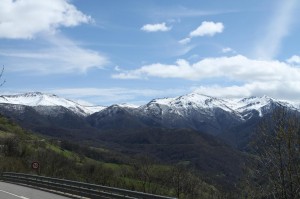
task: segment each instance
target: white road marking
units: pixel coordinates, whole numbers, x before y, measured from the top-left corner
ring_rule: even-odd
[[[12,193],[1,190],[0,191],[1,192],[17,197],[23,199],[31,199],[23,196],[19,196]]]

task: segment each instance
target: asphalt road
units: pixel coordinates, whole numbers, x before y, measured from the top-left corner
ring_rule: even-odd
[[[0,199],[67,199],[69,198],[50,193],[38,190],[31,188],[25,187],[4,182],[0,182]]]

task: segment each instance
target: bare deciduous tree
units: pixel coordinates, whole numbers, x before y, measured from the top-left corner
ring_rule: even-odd
[[[280,107],[273,112],[272,116],[262,122],[259,128],[258,134],[256,138],[255,147],[257,155],[258,165],[253,171],[255,185],[260,191],[260,196],[263,197],[279,199],[293,199],[300,198],[300,127],[299,112],[293,111]]]

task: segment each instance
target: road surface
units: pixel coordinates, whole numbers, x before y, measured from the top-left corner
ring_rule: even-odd
[[[31,188],[25,187],[4,182],[0,182],[0,199],[69,199],[69,198],[57,195],[43,191],[38,190]]]

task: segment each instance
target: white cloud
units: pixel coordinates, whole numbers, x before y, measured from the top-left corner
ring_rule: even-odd
[[[179,60],[174,64],[165,64],[157,63],[143,66],[135,70],[115,74],[113,77],[122,79],[155,77],[166,78],[177,78],[197,81],[206,80],[221,79],[227,82],[232,82],[230,86],[226,86],[222,84],[210,86],[203,86],[199,88],[201,92],[210,95],[220,97],[239,97],[257,95],[267,95],[278,98],[296,99],[299,98],[300,86],[300,68],[296,67],[285,62],[281,62],[276,60],[271,60],[271,61],[250,59],[241,55],[235,55],[237,56],[210,58],[206,58],[192,64],[185,60]]]
[[[142,27],[141,30],[148,32],[156,32],[160,31],[165,32],[171,30],[171,27],[169,27],[165,24],[167,23],[159,23],[157,24],[147,24]]]
[[[137,74],[134,74],[137,72],[132,71],[134,72],[125,72],[117,74],[113,74],[112,77],[112,78],[117,79],[140,79],[142,78],[141,75]]]
[[[234,50],[231,48],[227,47],[222,49],[222,53],[236,53],[235,50]]]
[[[292,22],[296,19],[293,15],[295,11],[299,8],[297,5],[300,2],[297,0],[291,0],[287,1],[278,1],[279,3],[275,13],[274,14],[271,19],[270,23],[266,28],[266,32],[261,39],[262,40],[259,40],[254,53],[256,57],[266,59],[271,59],[275,57],[278,53],[280,49],[283,40],[288,34],[291,28]]]
[[[117,71],[122,71],[122,70],[118,65],[116,66],[115,66],[114,70]]]
[[[224,27],[223,23],[219,22],[215,23],[216,22],[212,22],[204,21],[198,28],[190,33],[190,37],[207,36],[213,36],[218,33],[222,33],[224,29]]]
[[[2,0],[0,3],[0,38],[13,39],[31,39],[35,38],[35,40],[25,40],[22,48],[16,49],[5,49],[0,50],[0,55],[3,61],[9,63],[10,66],[8,70],[19,71],[29,71],[32,73],[41,74],[80,72],[84,72],[92,67],[103,67],[108,61],[107,57],[95,51],[81,47],[73,41],[65,37],[58,31],[60,27],[70,27],[79,25],[83,23],[89,23],[93,21],[91,17],[84,14],[71,4],[69,0],[53,0],[49,1],[31,0]],[[39,41],[42,41],[42,45],[40,45]]]
[[[278,99],[286,100],[299,101],[300,81],[294,80],[296,81],[282,81],[258,82],[260,81],[250,82],[242,85],[222,86],[218,85],[206,86],[201,86],[193,89],[197,91],[197,92],[205,94],[211,96],[224,98],[239,98],[255,96],[261,96],[266,95]]]
[[[286,73],[291,78],[291,74],[300,76],[300,69],[294,68],[283,62],[275,61],[271,61],[253,60],[241,55],[234,56],[228,57],[206,58],[202,60],[191,65],[188,61],[182,59],[177,61],[175,64],[170,65],[158,63],[149,65],[145,65],[138,69],[117,74],[113,77],[117,78],[119,77],[125,79],[126,77],[131,78],[141,78],[151,76],[165,78],[179,78],[193,80],[198,80],[211,78],[218,77],[226,77],[226,78],[244,81],[263,80],[268,80],[272,79],[279,80],[287,76]]]
[[[185,38],[181,40],[180,39],[179,43],[184,45],[190,43],[191,39],[192,38]]]
[[[45,74],[62,73],[66,73],[73,72],[78,73],[87,71],[89,68],[96,67],[101,68],[109,62],[107,57],[95,51],[87,49],[81,47],[71,40],[61,36],[56,35],[55,37],[47,37],[47,43],[48,47],[35,50],[20,49],[18,50],[0,50],[0,55],[2,58],[2,60],[8,62],[10,66],[8,70],[23,72],[27,71],[34,74]]]
[[[194,37],[213,36],[218,33],[222,33],[224,29],[224,27],[223,23],[219,22],[215,23],[216,22],[212,22],[204,21],[198,28],[191,32],[190,32],[189,36],[177,42],[184,45],[190,43],[193,37]]]
[[[295,55],[294,54],[291,58],[287,59],[287,62],[291,64],[300,64],[300,56]]]
[[[29,39],[34,38],[37,34],[42,33],[51,33],[56,32],[59,27],[67,27],[76,26],[82,23],[88,23],[92,21],[91,17],[84,14],[78,10],[74,5],[70,4],[70,0],[53,0],[49,1],[33,0],[1,0],[0,3],[0,38],[17,39]]]

